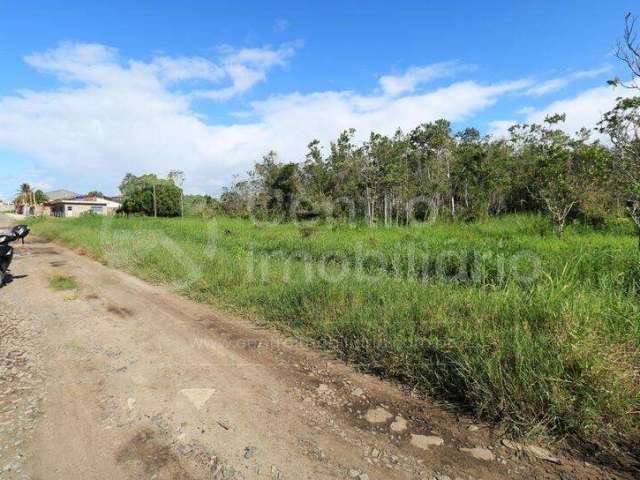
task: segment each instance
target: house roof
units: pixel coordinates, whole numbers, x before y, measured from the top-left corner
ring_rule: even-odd
[[[63,199],[72,199],[78,197],[78,194],[69,190],[61,189],[49,192],[46,192],[45,194],[50,202]]]
[[[71,199],[60,199],[52,201],[47,202],[47,205],[63,204],[67,205],[69,204],[74,205],[96,205],[105,206],[107,205],[107,201],[95,199],[93,200],[87,200],[80,198],[73,198]]]
[[[51,200],[46,205],[67,204],[104,206],[119,207],[119,203],[114,201],[107,198],[98,197],[92,196],[78,196],[74,198]]]

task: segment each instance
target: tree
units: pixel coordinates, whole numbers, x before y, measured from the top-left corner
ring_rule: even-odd
[[[294,204],[298,190],[298,165],[294,163],[289,163],[283,165],[277,169],[277,174],[273,180],[273,182],[270,186],[271,190],[278,193],[273,199],[275,203],[272,205],[272,209],[277,212],[281,212],[287,220],[295,216]]]
[[[120,184],[120,188],[123,198],[120,209],[123,213],[165,216],[178,216],[180,213],[181,197],[181,191],[171,180],[163,179],[159,179],[155,174],[146,174],[139,176],[127,173]]]
[[[219,201],[209,195],[185,195],[183,199],[185,215],[190,216],[212,217],[218,214],[221,210],[221,205]]]
[[[18,189],[16,196],[16,203],[26,204],[30,203],[30,200],[32,192],[31,186],[27,183],[22,183]]]
[[[35,203],[38,204],[42,204],[48,201],[48,198],[41,189],[39,189],[34,192],[33,193],[33,198]]]
[[[637,17],[628,12],[625,16],[625,25],[623,37],[618,43],[616,52],[616,56],[625,64],[631,76],[631,80],[626,82],[617,77],[609,81],[608,83],[615,86],[621,85],[633,89],[640,89],[640,85],[636,82],[640,77],[640,41],[637,36],[636,27]]]
[[[409,146],[407,137],[399,128],[391,138],[381,137],[374,154],[378,168],[380,171],[380,188],[382,188],[384,224],[388,225],[393,218],[395,213],[396,223],[398,223],[400,207],[400,203],[404,197],[407,197],[411,189],[409,165]]]
[[[225,188],[220,198],[220,203],[222,211],[226,214],[232,216],[238,216],[245,217],[249,212],[248,203],[249,199],[247,193],[247,182],[236,182],[229,188]]]
[[[600,123],[601,131],[609,134],[614,147],[611,167],[611,171],[616,180],[616,188],[625,205],[627,212],[636,225],[638,240],[638,245],[640,249],[640,97],[632,97],[619,100],[614,109],[606,113]]]
[[[171,170],[168,175],[168,179],[172,181],[176,186],[180,188],[181,194],[181,216],[184,217],[184,199],[183,186],[185,179],[185,173],[181,170]]]
[[[290,218],[295,216],[295,209],[298,195],[300,191],[300,174],[298,165],[294,163],[280,164],[276,151],[271,151],[263,157],[262,162],[257,162],[250,174],[251,180],[247,185],[250,191],[248,195],[252,195],[257,200],[253,206],[255,211],[271,216],[280,216],[284,218]]]
[[[495,187],[495,178],[489,162],[487,143],[481,136],[479,131],[474,128],[468,128],[456,134],[456,149],[455,154],[457,158],[456,167],[453,172],[453,188],[455,196],[461,200],[465,215],[469,219],[483,216],[488,213],[490,202],[490,196]]]
[[[91,197],[97,197],[102,198],[105,196],[102,191],[96,190],[90,190],[86,195],[86,196]]]
[[[616,188],[625,205],[629,215],[636,225],[638,240],[638,246],[640,250],[640,96],[619,98],[615,107],[604,115],[603,120],[599,123],[601,132],[608,134],[614,146],[611,169],[616,179]],[[632,79],[628,82],[623,82],[618,77],[608,82],[613,85],[621,85],[633,90],[640,90],[640,41],[636,40],[635,23],[637,18],[628,13],[625,17],[625,27],[623,39],[618,44],[617,56],[628,68]]]
[[[315,216],[328,217],[332,212],[332,186],[330,174],[327,163],[323,155],[319,140],[315,139],[307,145],[307,151],[304,162],[300,168],[300,186],[302,198],[301,203],[307,206],[306,216]]]
[[[537,198],[550,217],[558,234],[562,235],[568,215],[580,199],[582,179],[580,173],[584,171],[579,161],[579,152],[586,139],[582,137],[573,139],[561,130],[555,127],[556,124],[565,120],[565,114],[547,116],[543,125],[533,124],[517,125],[511,128],[511,141],[514,146],[523,166],[534,173],[530,174],[531,183],[528,187],[533,197]]]
[[[415,200],[422,198],[429,198],[429,214],[432,221],[437,220],[441,208],[448,202],[451,216],[455,217],[456,204],[452,186],[452,174],[454,157],[452,153],[453,145],[450,123],[443,119],[434,122],[421,125],[409,133],[409,150],[410,166],[406,173],[412,172],[412,177],[407,176],[407,191],[408,195],[405,201],[406,224],[411,221]],[[414,203],[410,202],[409,196],[414,197]],[[409,178],[413,180],[410,184]]]

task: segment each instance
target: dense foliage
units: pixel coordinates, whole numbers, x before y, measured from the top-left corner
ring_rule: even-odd
[[[177,216],[181,214],[181,202],[182,190],[170,179],[159,179],[156,175],[148,174],[137,176],[128,173],[124,178],[119,187],[123,196],[120,211],[127,214],[142,214],[152,216]]]
[[[558,124],[564,120],[562,114],[547,118],[543,125],[514,125],[507,140],[482,137],[476,129],[468,129],[454,134],[446,119],[424,124],[405,134],[399,131],[392,137],[372,133],[366,143],[354,144],[354,130],[344,131],[324,155],[318,140],[310,142],[304,163],[278,163],[277,153],[271,152],[249,172],[249,179],[233,184],[221,197],[221,209],[228,214],[261,218],[301,219],[319,217],[346,217],[362,219],[371,224],[408,224],[415,220],[436,220],[440,218],[471,220],[504,213],[533,211],[546,213],[561,234],[569,216],[580,217],[591,224],[601,224],[609,214],[623,214],[624,197],[610,184],[617,158],[611,149],[594,139],[584,130],[572,136],[560,129]]]

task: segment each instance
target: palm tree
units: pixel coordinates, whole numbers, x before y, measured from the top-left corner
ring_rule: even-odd
[[[18,199],[27,200],[32,190],[30,185],[28,183],[24,183],[20,185],[20,186],[17,193],[17,197]]]
[[[20,204],[27,205],[30,203],[30,198],[32,191],[31,187],[28,183],[24,183],[20,185],[18,190],[16,200],[16,204]]]

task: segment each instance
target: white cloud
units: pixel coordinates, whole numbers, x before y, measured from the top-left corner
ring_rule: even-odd
[[[55,49],[29,55],[25,57],[25,62],[35,68],[41,71],[55,74],[61,78],[67,80],[93,81],[104,76],[107,70],[114,66],[118,56],[117,50],[100,44],[81,44],[65,42]]]
[[[193,109],[191,101],[196,93],[189,89],[191,80],[210,82],[231,81],[230,85],[217,90],[239,93],[262,79],[270,67],[284,65],[296,46],[287,46],[276,49],[224,49],[216,63],[203,58],[159,57],[149,62],[133,61],[123,62],[116,50],[99,45],[65,44],[58,49],[29,56],[26,61],[39,70],[54,73],[63,83],[58,90],[26,91],[0,98],[0,146],[35,159],[45,172],[42,176],[57,178],[56,188],[80,189],[86,186],[113,193],[125,172],[141,173],[150,171],[164,174],[174,167],[186,171],[186,190],[215,192],[228,182],[233,174],[244,172],[269,149],[276,149],[285,161],[302,161],[307,142],[315,138],[325,142],[335,138],[342,129],[355,127],[363,139],[372,130],[390,134],[398,127],[409,129],[420,123],[444,117],[452,121],[462,120],[496,103],[501,96],[529,88],[532,82],[525,80],[484,85],[471,81],[462,81],[424,93],[391,96],[377,93],[369,95],[348,91],[327,91],[304,94],[296,93],[272,97],[252,103],[240,124],[211,124]],[[181,91],[173,90],[180,81]]]
[[[515,120],[497,120],[489,122],[488,127],[489,127],[488,134],[495,138],[507,138],[509,134],[508,129],[519,122]]]
[[[207,59],[199,57],[181,57],[177,58],[165,57],[159,57],[154,60],[153,66],[157,67],[159,73],[167,82],[178,82],[190,80],[203,80],[211,82],[217,82],[223,80],[226,73],[224,69]]]
[[[452,76],[462,71],[471,69],[471,67],[458,64],[457,62],[441,62],[426,66],[413,66],[407,69],[404,73],[397,75],[384,75],[379,80],[380,86],[385,94],[391,96],[395,96],[406,93],[413,93],[418,86],[428,83],[436,79]]]
[[[219,57],[216,62],[202,57],[172,57],[162,56],[154,58],[151,62],[130,61],[123,65],[116,49],[98,44],[80,44],[67,42],[60,44],[57,48],[25,57],[26,63],[42,72],[53,74],[64,82],[78,82],[100,86],[115,85],[130,87],[137,83],[138,87],[155,89],[185,81],[198,80],[208,84],[209,88],[194,92],[193,95],[218,100],[225,100],[249,91],[256,83],[266,80],[268,71],[275,67],[285,66],[301,43],[285,44],[276,49],[270,47],[235,49],[228,47],[221,47]],[[218,87],[218,84],[227,82],[228,86]]]
[[[300,46],[300,42],[284,45],[274,51],[271,47],[259,48],[247,48],[238,50],[228,47],[224,47],[220,50],[223,54],[221,61],[222,69],[230,79],[232,84],[228,87],[220,89],[196,91],[194,97],[208,98],[214,100],[225,100],[237,95],[244,93],[250,89],[256,84],[265,80],[268,71],[272,68],[278,66],[285,66],[290,58],[294,55],[296,49]]]
[[[503,137],[507,135],[507,128],[516,123],[542,123],[548,115],[566,113],[566,121],[558,124],[558,127],[570,134],[577,132],[582,128],[595,128],[602,118],[603,114],[612,109],[616,103],[617,98],[634,94],[627,89],[602,86],[585,90],[575,96],[553,102],[541,109],[528,108],[520,111],[525,114],[525,118],[519,122],[514,120],[501,120],[490,122],[489,126],[492,134],[497,137]],[[597,133],[595,137],[601,138]]]
[[[599,77],[612,71],[611,66],[605,66],[595,69],[577,71],[562,77],[554,78],[546,81],[540,84],[536,85],[524,92],[525,95],[534,96],[542,96],[561,89],[578,80],[585,79],[590,79]]]
[[[595,127],[605,113],[613,108],[617,98],[632,95],[632,92],[623,88],[615,88],[608,86],[603,86],[585,90],[574,97],[556,101],[544,108],[527,114],[527,122],[534,122],[539,123],[543,122],[546,116],[558,113],[566,113],[566,121],[562,124],[562,128],[569,133],[574,133],[584,127],[590,128]]]

